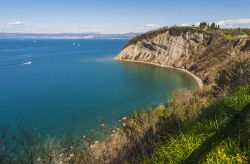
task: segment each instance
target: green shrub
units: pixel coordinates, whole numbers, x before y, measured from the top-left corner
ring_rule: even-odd
[[[241,61],[236,62],[231,65],[228,66],[219,72],[218,76],[216,80],[217,85],[222,92],[227,92],[232,93],[239,88],[239,86],[250,84],[250,59],[248,58],[244,59],[239,60]]]

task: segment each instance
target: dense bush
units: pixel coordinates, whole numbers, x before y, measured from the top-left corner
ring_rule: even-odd
[[[227,92],[231,93],[235,91],[239,86],[247,84],[250,84],[250,58],[247,58],[243,59],[238,59],[240,60],[230,65],[220,71],[216,80],[217,86],[219,87],[220,91],[227,93]]]

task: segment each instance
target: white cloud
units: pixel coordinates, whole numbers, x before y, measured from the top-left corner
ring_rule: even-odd
[[[215,22],[216,24],[223,28],[250,28],[250,19],[239,19],[237,20],[223,20]]]
[[[161,25],[153,24],[149,24],[145,25],[145,27],[150,28],[157,28],[161,27]]]
[[[13,22],[9,22],[8,25],[22,25],[24,24],[20,21],[17,21]]]
[[[184,23],[182,24],[178,25],[180,26],[191,26],[191,24],[189,23]]]
[[[161,25],[155,24],[147,24],[143,26],[139,26],[137,31],[136,29],[133,31],[138,32],[143,32],[156,29],[162,27]]]
[[[26,28],[29,28],[27,27],[23,24],[23,23],[19,21],[14,21],[16,22],[0,22],[0,32],[25,32]]]

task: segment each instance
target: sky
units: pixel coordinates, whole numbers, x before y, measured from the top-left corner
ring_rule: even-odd
[[[250,28],[250,0],[171,0],[173,1],[165,0],[0,0],[0,32],[34,33],[116,33],[143,32],[164,26],[183,25],[189,25],[196,24],[202,21],[211,22],[215,22],[222,27],[229,28],[243,27]]]

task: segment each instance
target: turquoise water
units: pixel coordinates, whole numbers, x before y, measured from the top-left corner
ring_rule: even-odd
[[[142,64],[126,63],[122,63],[111,60],[120,50],[127,40],[21,40],[0,40],[0,125],[10,124],[14,128],[18,126],[36,128],[41,132],[45,134],[56,135],[60,135],[70,131],[78,134],[87,132],[89,129],[98,127],[99,120],[103,120],[106,123],[115,124],[121,116],[127,115],[134,110],[150,106],[154,106],[162,102],[166,102],[171,93],[178,88],[193,88],[197,85],[192,78],[181,72],[171,69],[164,69]]]

